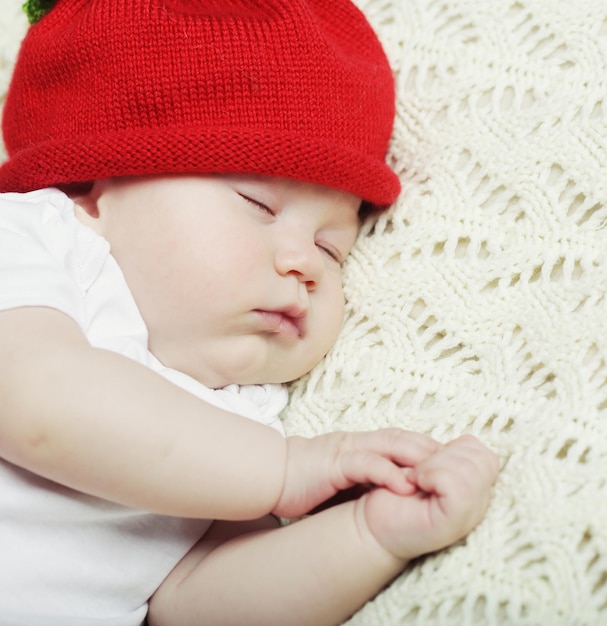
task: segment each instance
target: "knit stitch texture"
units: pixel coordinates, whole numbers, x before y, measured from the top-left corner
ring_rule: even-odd
[[[384,51],[364,16],[349,0],[333,0],[330,9],[324,0],[258,0],[253,11],[251,0],[58,0],[52,10],[31,28],[23,43],[23,55],[17,63],[5,104],[2,133],[10,160],[0,168],[0,191],[26,191],[47,186],[129,175],[208,173],[243,173],[282,176],[343,189],[384,208],[395,200],[401,188],[397,177],[384,161],[394,119],[394,79]]]
[[[465,541],[415,563],[347,622],[349,626],[596,626],[607,624],[607,105],[607,4],[602,0],[358,0],[358,4],[376,27],[398,77],[398,106],[390,158],[405,188],[397,205],[374,225],[365,228],[344,271],[348,306],[343,335],[324,362],[291,388],[292,400],[284,416],[288,432],[310,435],[332,429],[361,429],[398,425],[446,439],[471,431],[500,453],[502,469],[487,516]],[[11,7],[0,14],[0,87],[4,91],[23,19]]]

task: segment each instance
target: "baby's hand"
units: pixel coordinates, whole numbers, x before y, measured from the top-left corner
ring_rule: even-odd
[[[386,550],[399,559],[407,560],[446,547],[467,535],[481,520],[489,503],[490,490],[496,479],[498,470],[498,457],[474,437],[465,435],[449,443],[407,471],[409,480],[419,488],[414,494],[402,496],[383,488],[374,490],[364,495],[357,503],[360,522]]]
[[[414,494],[417,490],[416,484],[408,479],[405,468],[413,468],[435,453],[442,445],[425,435],[399,429],[384,429],[370,432],[335,432],[308,439],[300,437],[288,437],[287,442],[288,446],[285,481],[282,494],[272,513],[285,517],[295,517],[304,514],[341,491],[359,484],[370,484],[382,487],[401,496]]]

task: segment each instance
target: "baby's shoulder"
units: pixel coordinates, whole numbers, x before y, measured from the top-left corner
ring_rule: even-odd
[[[50,188],[23,193],[0,193],[0,227],[25,234],[54,222],[67,222],[74,214],[74,204],[70,198],[58,189]]]

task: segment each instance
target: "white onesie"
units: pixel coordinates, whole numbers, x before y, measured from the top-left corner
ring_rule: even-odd
[[[39,477],[0,459],[0,623],[4,626],[138,626],[145,619],[148,598],[175,565],[208,529],[210,520],[190,520],[150,514],[88,496]],[[231,386],[213,391],[184,374],[164,367],[147,349],[147,330],[119,267],[111,255],[108,242],[75,218],[73,201],[57,189],[46,189],[24,194],[0,194],[0,310],[24,306],[48,306],[62,311],[77,322],[92,345],[118,352],[139,361],[186,390],[215,405],[283,431],[278,416],[286,402],[286,389],[280,385]]]

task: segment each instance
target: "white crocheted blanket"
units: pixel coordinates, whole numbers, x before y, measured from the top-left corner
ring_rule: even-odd
[[[284,418],[288,431],[309,435],[330,429],[364,429],[396,424],[447,439],[464,432],[474,432],[500,453],[503,466],[486,519],[464,542],[418,561],[348,622],[348,626],[600,626],[607,623],[607,50],[607,1],[591,0],[358,0],[385,44],[398,79],[398,115],[391,150],[392,163],[403,179],[404,193],[394,209],[362,234],[346,268],[347,317],[342,338],[321,366],[292,387],[292,400]],[[18,41],[25,27],[16,1],[0,0],[0,94],[4,93]]]

